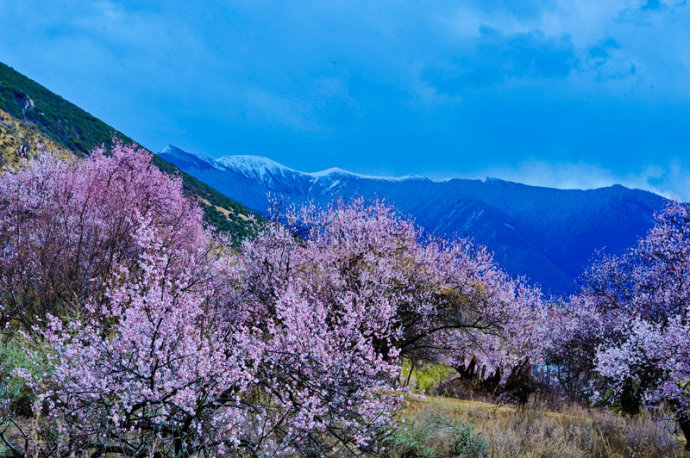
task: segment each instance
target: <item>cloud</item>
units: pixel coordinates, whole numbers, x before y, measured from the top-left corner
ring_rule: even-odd
[[[685,167],[672,168],[672,160],[686,154],[690,139],[687,123],[690,100],[690,55],[683,45],[690,40],[690,8],[675,0],[464,0],[460,2],[403,0],[313,0],[298,3],[252,0],[212,2],[117,0],[76,1],[1,0],[0,28],[10,39],[0,41],[0,59],[155,150],[170,142],[212,155],[239,153],[268,155],[299,169],[317,169],[336,165],[366,171],[384,168],[391,174],[457,175],[469,170],[491,170],[492,164],[517,164],[532,159],[557,165],[549,169],[498,170],[519,181],[522,172],[536,183],[545,176],[557,177],[544,184],[582,186],[610,184],[617,181],[666,192],[681,192]]]
[[[593,45],[584,53],[579,62],[578,71],[585,73],[590,73],[594,74],[597,80],[621,79],[635,75],[637,72],[637,66],[634,61],[627,57],[620,43],[614,39],[609,37],[600,41]]]
[[[690,201],[690,168],[678,161],[673,161],[665,165],[646,166],[630,173],[624,173],[605,168],[595,164],[537,161],[525,161],[514,167],[493,167],[469,175],[468,177],[475,178],[493,177],[532,185],[564,189],[589,189],[606,187],[618,184],[631,188],[647,190],[664,196],[671,199]]]
[[[567,77],[576,63],[573,44],[567,35],[555,38],[546,37],[540,30],[506,35],[496,29],[486,26],[481,26],[478,36],[470,49],[457,51],[460,55],[440,64],[432,64],[422,71],[421,78],[442,93],[460,93],[468,87],[490,86],[509,80],[527,80],[558,79]]]
[[[645,4],[643,5],[641,9],[644,10],[657,10],[661,9],[662,5],[662,3],[658,0],[647,0]]]

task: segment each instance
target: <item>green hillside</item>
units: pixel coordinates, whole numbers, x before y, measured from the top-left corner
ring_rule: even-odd
[[[101,144],[109,145],[114,135],[126,142],[134,142],[129,137],[8,66],[0,62],[0,109],[25,126],[27,130],[40,132],[53,142],[78,155],[86,155],[95,146]],[[248,234],[252,228],[251,217],[261,218],[251,210],[185,173],[158,156],[154,156],[154,162],[163,171],[180,174],[183,178],[185,191],[195,197],[204,210],[206,221],[216,226],[219,230],[228,232],[239,238]],[[6,136],[12,133],[4,132]]]

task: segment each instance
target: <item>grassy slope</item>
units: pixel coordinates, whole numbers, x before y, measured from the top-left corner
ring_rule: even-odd
[[[5,112],[0,118],[5,119],[5,128],[0,124],[0,129],[5,138],[6,149],[10,149],[19,144],[28,143],[19,139],[12,140],[13,136],[12,132],[24,131],[34,139],[28,145],[35,145],[38,131],[51,142],[78,155],[87,155],[92,148],[100,144],[110,144],[114,135],[127,142],[134,142],[130,138],[32,80],[26,77],[5,64],[0,63],[0,109]],[[251,217],[261,220],[259,216],[249,209],[189,175],[157,156],[153,156],[155,164],[164,171],[171,173],[179,173],[183,178],[185,191],[196,198],[204,210],[206,221],[238,238],[248,235],[253,226]],[[20,130],[16,124],[7,119],[7,113],[24,127]]]

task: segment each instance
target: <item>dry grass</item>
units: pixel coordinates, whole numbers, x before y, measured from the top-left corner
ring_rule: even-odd
[[[403,415],[404,421],[392,441],[391,457],[427,456],[432,457],[468,456],[515,457],[684,457],[684,443],[676,433],[673,422],[655,419],[648,413],[633,419],[623,417],[611,412],[595,409],[586,409],[577,405],[567,405],[554,412],[534,403],[520,409],[477,401],[469,401],[437,397],[428,397],[423,399],[410,400]]]
[[[42,133],[34,126],[16,119],[0,109],[0,165],[16,165],[21,159],[17,154],[18,149],[23,146],[26,150],[28,155],[33,156],[38,150],[38,145],[41,144],[45,149],[54,151],[63,156],[69,157],[70,155],[62,148]]]

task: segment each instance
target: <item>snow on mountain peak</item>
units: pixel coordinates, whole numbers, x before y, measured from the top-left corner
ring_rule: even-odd
[[[337,167],[333,167],[321,171],[313,172],[307,174],[315,178],[325,177],[332,175],[351,175],[355,176],[358,174],[353,173]]]
[[[174,157],[178,161],[192,162],[189,166],[198,168],[211,167],[218,170],[232,170],[254,179],[259,179],[263,181],[269,180],[273,177],[298,176],[313,179],[330,179],[338,177],[350,177],[370,180],[391,181],[425,180],[430,182],[429,178],[417,175],[409,175],[398,177],[391,177],[361,174],[334,167],[315,172],[302,172],[283,165],[271,159],[262,156],[248,155],[228,155],[216,159],[200,154],[186,152],[173,145],[168,145],[159,152],[162,156]]]
[[[226,168],[234,170],[243,174],[246,176],[256,178],[263,180],[269,179],[273,176],[278,175],[283,175],[287,172],[300,173],[268,158],[260,156],[246,155],[230,155],[218,158],[215,162]]]
[[[305,174],[315,178],[330,177],[334,175],[347,176],[371,180],[396,181],[421,180],[429,180],[428,178],[417,175],[409,175],[398,177],[392,177],[371,175],[361,174],[345,170],[337,167],[333,167],[325,170]]]
[[[399,177],[390,177],[376,176],[361,174],[334,167],[315,172],[303,172],[288,167],[266,157],[249,155],[228,155],[215,160],[216,163],[228,168],[242,173],[247,176],[263,179],[268,179],[272,176],[279,175],[283,176],[287,173],[305,176],[317,179],[322,178],[330,178],[334,176],[347,176],[365,179],[395,181],[400,181],[414,179],[422,179],[426,180],[427,178],[414,175]]]
[[[266,157],[249,155],[228,155],[216,159],[217,162],[229,168],[244,170],[255,170],[259,169],[276,170],[289,170],[288,168]]]

